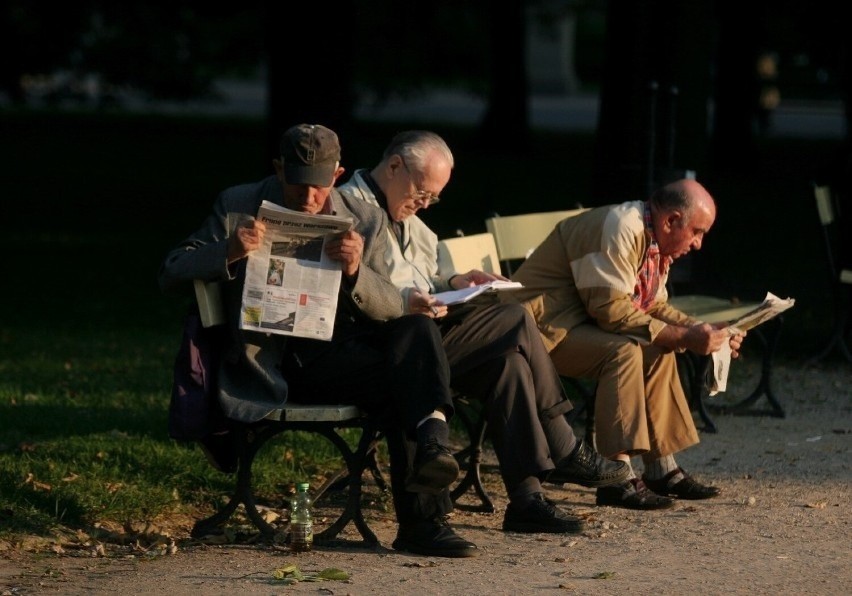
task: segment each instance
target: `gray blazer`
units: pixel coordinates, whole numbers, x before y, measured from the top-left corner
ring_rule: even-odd
[[[221,282],[229,336],[218,377],[220,400],[226,415],[238,421],[255,422],[283,405],[288,397],[288,385],[280,366],[287,337],[238,328],[239,312],[245,273],[245,259],[227,267],[227,240],[239,221],[247,215],[255,216],[263,199],[282,204],[283,190],[275,175],[258,182],[231,187],[219,195],[209,216],[198,230],[169,252],[160,268],[159,285],[164,292],[191,290],[193,279]],[[368,321],[384,321],[403,315],[402,297],[390,280],[385,262],[387,216],[382,210],[359,200],[348,199],[333,189],[329,198],[335,215],[352,217],[356,229],[364,238],[364,254],[355,284],[342,282],[332,343],[350,334],[352,328]],[[317,345],[316,354],[320,355],[327,342],[309,340]]]

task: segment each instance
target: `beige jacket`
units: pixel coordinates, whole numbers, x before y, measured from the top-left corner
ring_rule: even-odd
[[[562,221],[511,277],[525,285],[523,290],[503,293],[512,296],[505,298],[521,301],[536,320],[548,350],[553,350],[577,324],[595,321],[604,330],[634,337],[641,342],[652,342],[666,324],[696,324],[695,320],[667,304],[666,275],[661,280],[655,303],[645,313],[637,309],[632,301],[636,280],[650,244],[650,234],[645,230],[642,201],[635,201],[600,207]]]

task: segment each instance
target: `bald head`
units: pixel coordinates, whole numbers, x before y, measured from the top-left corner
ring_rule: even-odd
[[[716,206],[713,197],[700,183],[691,179],[681,179],[668,184],[655,191],[650,199],[654,229],[662,256],[677,258],[686,254],[691,250],[700,250],[704,236],[711,228],[716,218]]]

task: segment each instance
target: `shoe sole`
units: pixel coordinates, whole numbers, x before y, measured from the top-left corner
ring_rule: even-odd
[[[459,473],[459,469],[458,464],[455,459],[450,456],[445,459],[434,460],[421,467],[414,476],[407,481],[405,486],[407,491],[430,494],[439,494],[446,490],[458,477]]]
[[[684,500],[703,500],[716,497],[720,495],[722,491],[717,487],[704,486],[705,490],[713,490],[712,494],[708,493],[687,493],[681,494],[675,491],[667,490],[655,490],[651,485],[644,475],[642,479],[648,489],[657,494],[662,496]]]
[[[394,550],[405,553],[411,553],[426,556],[432,556],[450,558],[464,558],[475,557],[480,554],[477,547],[462,548],[454,550],[444,550],[424,548],[401,541],[395,540],[392,545]]]
[[[569,483],[591,488],[599,488],[624,483],[628,478],[630,474],[629,468],[625,466],[623,472],[617,476],[607,479],[591,480],[585,479],[567,478],[567,477],[560,479],[559,478],[553,479],[548,478],[547,482],[558,485]]]
[[[608,506],[636,510],[640,510],[644,511],[668,509],[674,506],[675,502],[672,498],[668,502],[653,504],[630,504],[624,501],[596,500],[596,506]]]

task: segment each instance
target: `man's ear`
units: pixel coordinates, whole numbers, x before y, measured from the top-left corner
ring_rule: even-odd
[[[683,214],[678,210],[674,210],[668,214],[665,220],[668,229],[674,229],[678,227],[682,224]]]
[[[334,173],[332,183],[332,187],[343,174],[346,171],[344,167],[340,166],[338,166]]]

